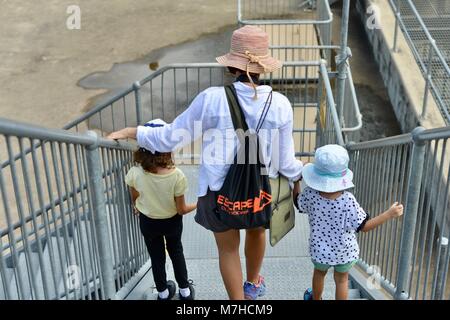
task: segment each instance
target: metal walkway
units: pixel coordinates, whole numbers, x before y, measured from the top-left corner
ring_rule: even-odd
[[[271,247],[268,241],[263,265],[261,273],[265,276],[268,292],[262,299],[293,300],[303,299],[303,293],[306,288],[311,286],[311,280],[313,270],[308,247],[309,226],[307,216],[296,213],[296,227],[275,247]],[[217,249],[213,235],[194,221],[195,211],[184,217],[183,243],[189,276],[195,282],[196,298],[200,300],[207,299],[228,299],[219,270]],[[150,271],[143,270],[144,275],[133,290],[127,294],[126,299],[147,299],[152,300],[156,299],[153,278]],[[196,186],[196,180],[198,176],[198,166],[180,166],[192,186]],[[331,272],[327,276],[323,299],[328,300],[334,299],[334,286],[333,277]],[[349,299],[361,299],[361,292],[357,289],[350,289],[349,294]],[[195,187],[189,190],[187,196],[188,201],[196,201],[196,192]],[[168,279],[174,279],[173,270],[168,258],[167,271]],[[241,231],[241,257],[244,256],[243,246],[244,232]],[[241,262],[245,271],[245,262],[242,258]]]
[[[132,153],[136,146],[130,143],[109,141],[102,138],[105,133],[160,117],[169,122],[186,108],[200,91],[210,86],[221,86],[228,82],[224,68],[216,64],[167,65],[66,125],[63,130],[50,129],[0,118],[0,299],[154,299],[148,254],[133,213],[129,193],[124,182],[124,176],[132,164]],[[362,206],[373,216],[387,209],[393,200],[406,204],[404,216],[370,233],[359,235],[361,251],[360,260],[351,273],[351,298],[392,299],[450,299],[450,252],[448,248],[450,200],[450,153],[447,146],[450,136],[450,127],[428,130],[418,129],[411,133],[379,140],[355,143],[361,120],[347,59],[341,55],[338,70],[332,70],[325,59],[314,61],[287,61],[279,72],[266,76],[263,81],[288,97],[294,110],[294,135],[296,156],[311,162],[316,147],[331,143],[347,146],[356,185],[354,192]],[[269,289],[266,299],[300,299],[305,288],[310,286],[312,266],[308,254],[306,217],[297,214],[296,228],[274,248],[268,246],[262,272],[266,278]],[[189,272],[196,285],[198,299],[225,299],[226,295],[220,278],[216,250],[212,234],[195,224],[192,213],[185,217],[184,243]],[[197,167],[184,165],[183,169],[192,185],[196,185]],[[333,299],[332,276],[327,277],[324,299]],[[288,43],[278,43],[279,50],[304,50]],[[196,191],[194,187],[189,191],[188,200],[194,200]],[[195,157],[195,151],[180,155],[188,159]],[[334,49],[330,46],[310,48],[317,51]],[[332,82],[346,90],[333,90]],[[297,2],[292,0],[277,0],[283,4]],[[323,24],[314,19],[304,24]],[[349,8],[349,0],[344,0],[344,7]],[[328,2],[320,1],[327,8]]]

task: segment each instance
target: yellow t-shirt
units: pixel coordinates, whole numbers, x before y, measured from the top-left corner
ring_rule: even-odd
[[[149,217],[155,219],[165,219],[170,218],[176,215],[177,211],[174,197],[184,195],[187,190],[187,180],[184,174],[180,169],[176,168],[171,172],[166,174],[156,174],[145,171],[141,166],[133,166],[128,172],[125,178],[125,183],[139,192],[139,196],[136,200],[136,207],[140,212]]]

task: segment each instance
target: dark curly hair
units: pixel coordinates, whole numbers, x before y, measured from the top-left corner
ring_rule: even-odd
[[[153,173],[157,172],[157,168],[173,168],[174,164],[171,153],[164,153],[156,152],[153,154],[149,151],[143,148],[139,148],[138,150],[134,152],[134,161],[139,164],[140,164],[142,168],[146,171]]]
[[[246,73],[246,71],[236,68],[232,67],[228,67],[228,70],[231,74],[236,75],[238,71],[245,75]],[[250,76],[254,79],[259,80],[260,74],[254,73],[250,73]]]

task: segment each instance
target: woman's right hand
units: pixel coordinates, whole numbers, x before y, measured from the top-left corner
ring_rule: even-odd
[[[136,141],[137,129],[136,127],[128,127],[111,133],[105,138],[115,140],[126,139],[130,138],[131,139],[135,139]]]

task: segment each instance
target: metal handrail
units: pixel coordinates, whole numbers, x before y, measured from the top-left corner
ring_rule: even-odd
[[[101,103],[77,118],[65,125],[63,127],[64,130],[69,130],[82,122],[87,119],[94,114],[100,111],[105,108],[112,103],[116,101],[117,101],[133,91],[135,87],[131,87],[118,93],[109,99],[105,102]]]
[[[337,109],[341,120],[341,128],[344,133],[349,133],[346,138],[351,139],[356,137],[356,132],[362,128],[362,119],[350,69],[348,62],[346,58],[340,57],[343,59],[339,65],[339,81],[338,86],[340,86]],[[326,14],[326,18],[321,20],[283,19],[242,19],[243,11],[242,0],[238,0],[238,21],[240,24],[255,25],[260,25],[264,26],[269,25],[315,25],[332,23],[333,15],[328,1],[321,1],[322,8],[319,14],[322,17],[324,13],[323,8],[325,8]],[[331,43],[324,45],[290,45],[288,44],[270,45],[270,50],[293,50],[297,49],[302,50],[308,49],[325,50],[329,51],[334,50],[338,51],[343,56],[343,52],[351,52],[347,46],[348,21],[341,26],[341,45],[331,45]],[[343,115],[344,110],[346,114],[351,116],[352,125],[348,127]],[[347,12],[349,9],[349,1],[345,1],[343,10]],[[344,96],[345,86],[349,86],[350,96]],[[349,114],[347,108],[352,108],[352,113]],[[331,52],[326,55],[331,60]],[[264,4],[260,3],[261,7],[264,8]],[[345,101],[350,98],[352,101]],[[350,133],[355,133],[355,135],[350,135]],[[272,3],[275,5],[276,1]],[[283,1],[281,4],[285,4]]]
[[[406,0],[402,1],[402,5],[408,5],[419,24],[428,42],[428,61],[424,61],[423,57],[419,53],[414,43],[409,34],[408,29],[403,21],[400,9],[400,4],[399,0],[389,0],[391,7],[395,14],[395,18],[396,22],[395,27],[393,45],[393,51],[397,53],[398,37],[398,31],[400,24],[404,31],[413,54],[423,70],[422,74],[426,82],[421,115],[419,116],[423,119],[427,113],[428,99],[428,94],[430,87],[435,94],[435,98],[444,119],[447,124],[450,122],[450,106],[445,104],[441,96],[442,92],[439,92],[433,80],[433,77],[430,71],[432,67],[431,62],[437,57],[443,72],[450,78],[450,67],[448,64],[446,59],[437,45],[435,40],[430,33],[427,27],[412,1],[410,0]]]
[[[426,36],[431,46],[435,51],[441,62],[442,62],[446,72],[450,74],[450,67],[447,63],[445,58],[441,52],[441,50],[437,47],[435,39],[432,37],[428,29],[419,13],[414,5],[411,0],[405,0],[414,14],[415,18],[419,21],[420,25]],[[394,0],[389,0],[392,7],[393,7],[394,11],[395,11],[400,8],[399,7],[395,5]],[[401,15],[399,12],[399,18],[401,21]]]
[[[120,213],[131,211],[127,189],[123,184],[124,174],[129,164],[130,151],[136,147],[129,143],[112,141],[101,138],[92,131],[87,134],[58,129],[48,129],[38,126],[0,118],[0,133],[5,137],[8,148],[8,160],[3,169],[9,164],[16,193],[16,204],[9,208],[8,201],[4,203],[8,229],[2,230],[3,238],[9,237],[1,249],[8,261],[14,265],[14,279],[20,283],[18,288],[6,288],[7,297],[11,299],[10,291],[24,299],[28,293],[34,298],[39,297],[37,280],[47,276],[36,269],[37,263],[32,261],[34,246],[38,246],[39,266],[43,266],[44,247],[55,251],[48,261],[61,265],[51,266],[52,270],[60,276],[64,270],[66,261],[75,259],[76,263],[81,265],[84,273],[91,273],[89,265],[83,261],[85,253],[90,265],[97,264],[94,278],[99,277],[102,297],[111,297],[115,294],[114,281],[119,288],[135,273],[127,265],[126,255],[135,255],[142,251],[143,244],[137,234],[138,224]],[[290,61],[283,65],[294,71],[268,77],[262,81],[270,81],[292,96],[292,108],[316,108],[319,104],[308,100],[300,101],[298,93],[309,85],[316,87],[323,77],[324,86],[323,95],[327,102],[327,113],[332,119],[327,122],[326,130],[332,141],[343,144],[342,133],[333,123],[338,124],[332,91],[324,61]],[[178,64],[166,66],[138,82],[121,94],[139,94],[140,87],[160,76],[165,77],[165,72],[189,67],[200,68],[225,68],[217,63],[203,64]],[[45,290],[46,297],[76,297],[80,294],[65,287],[63,292],[49,284]],[[24,171],[40,170],[38,160],[44,161],[44,173],[31,177],[24,177],[25,191],[19,192],[23,182],[19,181],[22,165]],[[303,131],[294,128],[295,132],[303,132],[304,148],[315,148],[311,143],[311,137],[318,132],[308,127]],[[78,234],[72,239],[69,231],[89,227],[88,235],[94,237],[94,243]],[[18,155],[12,153],[11,143],[17,138],[22,150]],[[8,199],[6,184],[0,171],[2,198]],[[38,201],[29,198],[21,205],[23,199],[33,193],[32,184],[37,188]],[[96,107],[89,115],[99,112],[111,104],[110,100]],[[142,266],[147,256],[139,256],[133,264],[133,268]],[[112,266],[111,261],[117,261],[126,274],[119,274]],[[83,280],[86,284],[85,292],[89,292],[89,274],[83,274]],[[75,126],[85,119],[89,119],[88,115],[84,115],[71,124]],[[24,139],[33,145],[28,150],[22,145]],[[314,68],[314,77],[308,78],[308,68]],[[297,66],[306,71],[306,77],[296,71]],[[90,219],[79,224],[79,220],[90,213]],[[29,153],[34,157],[29,170],[26,162],[30,161]],[[26,258],[27,265],[19,264],[19,258]],[[16,224],[13,215],[18,213],[20,222]],[[75,258],[71,257],[68,250],[75,250]],[[303,152],[298,156],[311,156],[312,153]],[[112,237],[107,232],[121,230]],[[118,201],[114,206],[109,206],[110,200]],[[125,248],[130,240],[133,248]],[[73,171],[77,181],[71,181]],[[34,241],[36,237],[47,241]],[[319,68],[323,74],[315,74]],[[124,225],[122,219],[131,223]],[[88,252],[90,243],[93,252]],[[74,153],[78,152],[78,158],[74,158]],[[51,191],[52,182],[56,184]],[[163,92],[157,87],[158,94]],[[52,150],[46,151],[49,145]]]
[[[363,142],[355,143],[354,142],[347,144],[347,148],[349,151],[362,150],[392,146],[402,144],[408,143],[412,142],[412,137],[411,133],[410,133],[389,137],[373,140]]]
[[[342,127],[342,131],[345,132],[352,132],[360,130],[362,127],[362,115],[360,112],[359,102],[358,101],[354,84],[350,67],[348,66],[347,70],[348,74],[348,83],[350,87],[352,103],[354,113],[357,123],[355,126],[351,127]]]
[[[76,133],[61,129],[51,129],[33,124],[8,119],[0,117],[0,132],[6,135],[16,136],[18,137],[35,139],[40,140],[47,140],[51,139],[53,141],[71,144],[79,144],[85,146],[89,146],[96,145],[100,147],[114,148],[124,150],[134,150],[135,147],[130,142],[119,141],[115,141],[99,137],[97,138],[89,135]]]
[[[333,122],[334,124],[334,128],[337,140],[337,144],[342,145],[343,147],[344,143],[345,145],[344,140],[340,126],[339,118],[334,100],[333,93],[330,82],[328,78],[329,77],[324,77],[324,84],[326,91],[327,98],[330,104]],[[320,65],[320,70],[322,74],[328,74],[325,61],[321,61],[323,62]]]
[[[333,22],[333,14],[329,5],[328,0],[324,1],[327,17],[325,20],[316,20],[286,19],[270,19],[270,21],[266,20],[242,20],[242,0],[238,0],[238,15],[237,19],[239,24],[296,24],[325,24]]]
[[[351,157],[352,168],[355,173],[356,194],[360,199],[367,210],[380,212],[388,208],[393,201],[402,201],[406,207],[402,222],[393,221],[375,232],[375,236],[360,238],[362,257],[358,264],[365,272],[374,272],[373,266],[378,266],[380,271],[372,275],[394,299],[404,299],[419,298],[421,290],[423,299],[445,299],[449,283],[447,276],[449,262],[448,239],[450,235],[448,229],[449,218],[448,211],[450,196],[450,173],[449,169],[450,155],[446,147],[450,139],[450,126],[428,130],[418,127],[410,133],[361,143],[348,143],[347,148]]]
[[[19,285],[14,291],[20,299],[28,296],[39,299],[37,277],[42,278],[45,298],[72,295],[76,296],[91,295],[90,289],[94,290],[94,295],[98,297],[98,285],[94,283],[91,289],[88,272],[95,272],[94,279],[100,278],[101,297],[111,298],[115,295],[114,280],[119,276],[112,266],[113,259],[120,264],[127,264],[117,246],[110,242],[108,235],[109,223],[117,223],[117,208],[107,216],[106,199],[110,200],[109,192],[119,197],[117,200],[121,208],[127,210],[127,196],[126,189],[108,185],[107,178],[111,176],[112,170],[118,170],[123,176],[123,170],[127,165],[119,164],[120,168],[110,167],[109,157],[115,155],[116,165],[128,157],[124,155],[135,149],[133,144],[126,142],[119,142],[101,138],[93,131],[82,134],[59,129],[50,129],[32,124],[0,118],[0,132],[6,139],[13,182],[15,192],[18,193],[17,166],[23,165],[26,201],[30,207],[28,215],[24,214],[26,204],[17,204],[17,212],[21,222],[13,224],[11,212],[7,200],[2,172],[0,170],[2,197],[5,201],[5,207],[8,226],[5,230],[1,230],[1,237],[8,236],[7,245],[1,245],[0,258],[3,252],[8,252],[14,266],[14,276]],[[55,282],[55,291],[50,290],[49,283],[42,271],[38,273],[31,259],[33,245],[37,246],[38,262],[42,268],[44,259],[51,264],[52,272],[61,272],[65,282],[64,265],[63,259],[73,260],[69,255],[69,237],[67,230],[77,225],[86,215],[87,209],[91,216],[91,221],[83,223],[87,231],[84,241],[80,232],[70,246],[74,251],[76,264],[83,266],[83,286],[80,293],[70,291],[65,283],[63,293]],[[45,166],[45,180],[50,189],[49,171],[54,170],[57,194],[56,201],[49,188],[50,204],[44,203],[42,188],[42,179],[37,176],[29,180],[27,162],[33,162],[32,168],[36,169],[35,152],[40,148]],[[46,142],[71,145],[75,148],[84,147],[84,157],[75,159],[67,153],[67,160],[62,155],[55,159],[52,146],[52,155],[49,162],[44,152]],[[10,137],[18,138],[23,149],[21,139],[40,140],[40,146],[33,145],[28,151],[22,150],[18,158],[12,154]],[[50,258],[44,258],[43,245],[50,237],[56,237],[57,246],[49,245]],[[35,204],[29,197],[31,183],[36,184],[39,202]],[[19,255],[25,255],[26,265],[19,266]],[[108,160],[101,159],[102,148],[106,149]],[[26,160],[25,153],[33,153],[33,159]],[[6,287],[7,297],[11,298],[9,285],[7,282]],[[133,225],[128,232],[135,233],[137,225]],[[96,263],[99,263],[101,271],[94,271]],[[16,201],[22,202],[22,195],[16,195]],[[132,271],[128,271],[122,278],[132,275]],[[47,217],[45,210],[52,212],[51,216]],[[79,178],[70,177],[74,172]],[[55,207],[59,207],[59,214],[56,213]],[[106,190],[102,187],[106,180]],[[83,197],[84,190],[89,192]],[[23,160],[18,164],[14,164],[18,160]],[[36,220],[42,215],[42,221]],[[26,289],[24,283],[31,287]],[[27,275],[31,282],[25,279]],[[40,241],[33,241],[34,237]],[[59,257],[55,261],[55,254]],[[87,262],[91,269],[87,269]],[[41,209],[36,210],[35,206]],[[26,225],[32,222],[31,226]]]
[[[450,138],[450,126],[446,126],[448,127],[445,127],[430,129],[424,131],[417,135],[417,140],[420,141],[426,141],[438,139],[443,139]]]
[[[210,68],[216,68],[225,69],[224,66],[217,63],[174,63],[162,67],[141,80],[133,83],[133,85],[110,98],[106,101],[93,108],[93,109],[78,117],[74,120],[64,126],[62,129],[69,130],[86,120],[93,115],[101,111],[109,106],[114,103],[118,101],[128,94],[136,90],[137,91],[141,87],[162,74],[170,70],[178,69],[195,68],[203,69]],[[319,66],[321,62],[319,61],[290,61],[285,63],[284,61],[283,66]]]
[[[114,283],[120,288],[133,274],[132,268],[127,268],[130,259],[124,255],[129,254],[138,260],[133,267],[142,266],[144,247],[142,242],[134,234],[139,224],[133,223],[132,230],[112,236],[113,243],[109,243],[113,228],[124,229],[121,219],[125,219],[120,213],[131,209],[128,197],[127,189],[123,185],[124,171],[128,166],[129,152],[136,147],[130,143],[113,141],[101,138],[93,130],[85,134],[66,131],[83,122],[106,108],[116,101],[134,93],[136,101],[136,108],[139,112],[139,91],[141,87],[169,70],[192,68],[225,68],[217,63],[204,63],[200,64],[176,64],[165,66],[140,81],[135,82],[131,87],[120,92],[63,127],[65,130],[44,128],[39,126],[0,118],[0,133],[6,137],[14,188],[19,190],[18,186],[16,166],[25,164],[23,169],[26,197],[34,191],[29,187],[33,182],[28,176],[26,154],[33,153],[33,170],[40,167],[34,162],[35,152],[40,147],[45,165],[45,180],[49,189],[50,204],[42,197],[41,180],[36,172],[35,180],[39,203],[33,208],[33,199],[27,198],[30,212],[18,204],[20,223],[13,224],[7,202],[5,208],[9,224],[7,230],[0,231],[3,236],[8,236],[9,252],[14,264],[14,277],[19,283],[17,290],[20,299],[27,294],[26,290],[30,289],[32,298],[37,298],[36,277],[46,278],[44,272],[34,275],[36,263],[31,262],[31,247],[34,235],[41,238],[40,230],[45,229],[41,239],[47,240],[54,236],[50,232],[64,228],[64,234],[56,236],[60,260],[70,259],[67,229],[74,226],[87,214],[92,214],[92,221],[86,222],[87,228],[91,228],[94,238],[93,242],[85,240],[93,245],[93,252],[87,253],[91,263],[98,264],[99,269],[91,274],[83,274],[83,282],[87,290],[86,294],[90,295],[89,283],[98,278],[102,298],[112,298],[116,290]],[[329,118],[326,129],[338,143],[343,146],[344,142],[325,61],[289,61],[284,66],[294,67],[294,77],[290,78],[277,79],[290,86],[296,83],[295,67],[306,67],[306,78],[298,78],[306,84],[311,82],[315,86],[322,77],[325,92]],[[86,250],[91,249],[78,243],[83,241],[79,232],[72,244],[76,261],[86,268],[85,259]],[[48,176],[47,164],[54,170],[57,193],[56,201],[50,189],[51,182]],[[64,276],[65,296],[55,287],[57,298],[77,295],[76,290],[68,289]],[[21,150],[20,154],[15,156],[12,152],[10,137],[19,139]],[[60,148],[59,157],[53,154],[53,143],[60,147],[69,144],[65,158]],[[313,65],[315,73],[319,68],[323,76],[308,78],[307,69]],[[47,141],[52,145],[52,161],[48,161],[44,154]],[[42,266],[43,253],[41,241],[37,241],[39,260],[39,265]],[[69,155],[69,147],[73,147],[75,151],[81,149],[81,159]],[[131,241],[135,251],[126,251],[127,244],[120,241],[123,237]],[[119,277],[114,265],[118,263],[127,275]],[[22,148],[22,139],[29,139],[33,146],[28,149]],[[19,255],[26,258],[26,270],[18,264]],[[78,170],[78,181],[71,181],[73,169]],[[306,100],[301,107],[307,108],[315,105]],[[52,211],[53,217],[47,218],[45,210]],[[21,192],[17,192],[16,201],[22,200]],[[107,204],[116,202],[115,208],[107,208]],[[2,198],[6,199],[5,190],[2,185]],[[6,284],[6,295],[10,298],[8,284]],[[333,46],[321,46],[320,49],[331,49]],[[64,242],[62,252],[59,245],[60,240]],[[53,212],[58,205],[60,215]],[[36,221],[41,215],[45,222]],[[4,260],[0,260],[0,267],[4,267]],[[27,222],[32,222],[34,227],[28,227]],[[328,13],[331,18],[331,11],[327,5]],[[84,190],[89,191],[83,199]],[[294,100],[293,107],[299,107]],[[312,129],[302,131],[312,133]],[[57,271],[52,264],[52,272]],[[137,124],[140,121],[137,112]],[[41,140],[37,144],[32,140]],[[23,216],[27,212],[32,216]],[[50,256],[51,263],[56,262]],[[23,161],[16,165],[16,160]],[[15,235],[17,229],[21,234]],[[60,261],[63,269],[64,261]],[[25,278],[31,278],[31,283]],[[6,168],[7,162],[1,169]],[[327,23],[322,21],[316,24]],[[308,20],[303,23],[313,22]],[[89,209],[84,209],[85,204]]]

